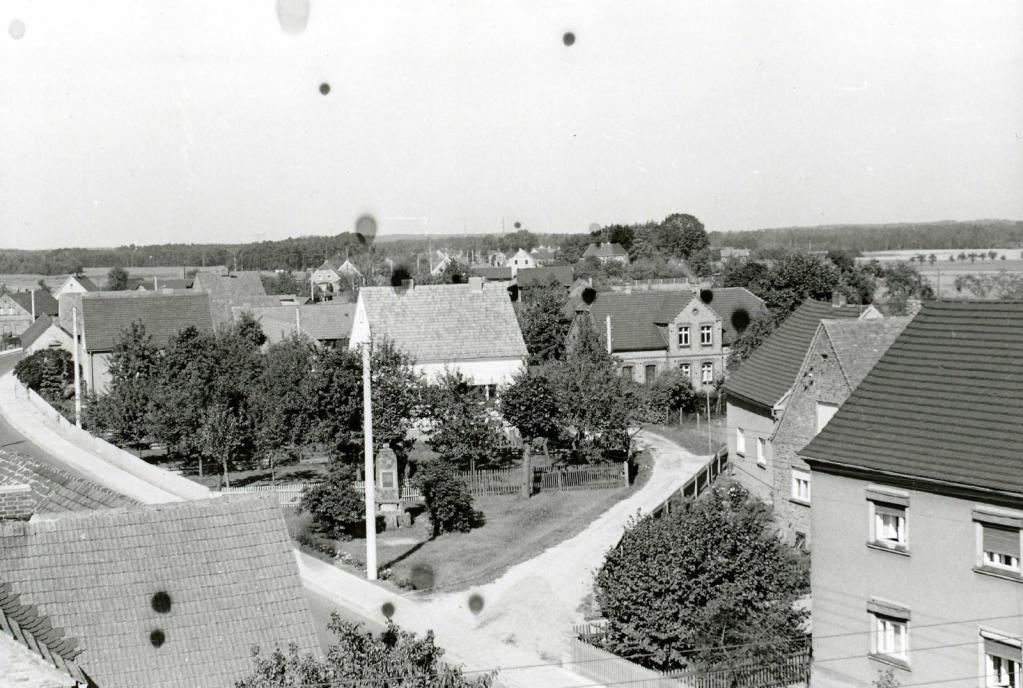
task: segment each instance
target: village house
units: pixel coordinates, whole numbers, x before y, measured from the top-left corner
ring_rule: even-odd
[[[1023,302],[939,301],[925,304],[824,428],[800,453],[811,469],[813,492],[810,524],[815,547],[811,567],[814,688],[872,686],[882,670],[892,669],[900,685],[1019,686],[1023,661],[1023,616],[1019,611],[1023,517],[1023,460],[1019,452],[1023,411],[1023,377],[1020,365],[1023,337]]]
[[[366,287],[360,290],[350,342],[353,349],[369,341],[389,340],[413,357],[415,370],[429,379],[437,379],[447,371],[458,372],[473,380],[474,385],[485,387],[487,394],[496,392],[496,386],[510,383],[514,375],[524,368],[527,352],[506,287],[502,284],[486,284],[481,277],[470,277],[467,284],[435,285],[410,285],[406,287]]]
[[[199,272],[195,276],[191,290],[208,293],[212,321],[215,327],[232,322],[232,308],[237,307],[249,308],[286,305],[297,305],[305,302],[306,298],[293,295],[267,295],[260,275],[255,272],[243,272],[221,275]]]
[[[346,257],[343,261],[339,255],[327,260],[312,272],[311,278],[312,288],[318,291],[317,300],[328,300],[345,288],[351,289],[364,283],[362,272]]]
[[[589,244],[582,256],[582,260],[589,258],[595,258],[602,264],[614,262],[624,265],[628,265],[630,261],[628,253],[619,243],[603,242],[599,244]]]
[[[434,276],[439,276],[454,262],[452,257],[446,253],[438,250],[430,255],[430,274]]]
[[[294,643],[302,653],[321,651],[282,513],[273,495],[234,495],[212,499],[51,514],[30,520],[0,521],[0,636],[19,643],[53,667],[90,686],[123,686],[228,688],[252,670],[251,648],[258,645],[266,654]]]
[[[154,346],[160,349],[165,348],[171,337],[187,327],[194,327],[200,331],[211,332],[213,328],[208,293],[189,290],[165,290],[158,292],[120,291],[65,295],[61,302],[60,326],[73,334],[73,308],[78,307],[78,317],[80,362],[86,386],[92,392],[103,393],[109,382],[109,358],[122,334],[134,321],[141,321]]]
[[[484,278],[487,281],[497,281],[510,282],[512,279],[512,273],[511,268],[502,266],[498,267],[480,266],[472,269],[470,274]]]
[[[260,325],[267,339],[264,347],[277,343],[297,334],[304,336],[321,346],[331,348],[348,348],[356,306],[352,303],[322,303],[286,306],[256,307],[232,307],[233,318],[237,321],[245,313],[250,313]]]
[[[749,248],[720,247],[719,252],[719,259],[722,263],[732,261],[736,261],[742,263],[746,263],[749,261],[751,253]]]
[[[73,354],[73,339],[70,332],[61,327],[57,318],[49,315],[42,315],[20,336],[21,345],[26,356],[41,350],[53,348],[61,348]]]
[[[811,492],[812,487],[809,467],[797,454],[815,435],[819,433],[909,322],[909,316],[847,320],[821,320],[798,373],[773,435],[769,438],[773,451],[773,501],[775,519],[780,527],[783,539],[796,546],[809,548]]]
[[[548,246],[537,246],[530,252],[530,256],[537,267],[542,267],[549,266],[555,263],[557,258],[557,248]]]
[[[520,269],[529,268],[536,268],[537,264],[532,255],[524,249],[521,248],[506,260],[505,266],[511,268],[512,273],[512,277],[515,277]]]
[[[729,459],[732,475],[760,499],[772,504],[775,496],[774,487],[779,478],[776,474],[772,437],[819,325],[822,320],[848,320],[880,318],[881,314],[873,306],[844,305],[807,300],[796,309],[728,378],[725,384]]]
[[[725,362],[730,346],[740,335],[752,317],[766,311],[763,301],[744,288],[724,288],[699,292],[687,290],[626,292],[600,292],[588,308],[592,324],[606,347],[609,328],[612,354],[621,361],[622,376],[640,383],[650,383],[665,370],[678,367],[689,379],[697,390],[712,386],[717,379],[725,374]],[[587,308],[580,300],[579,308]]]
[[[100,288],[90,279],[82,275],[69,275],[53,295],[54,299],[59,302],[61,296],[71,293],[82,293],[100,291]]]
[[[31,290],[29,291],[6,291],[0,292],[0,334],[4,337],[20,337],[36,319],[44,315],[56,315],[58,311],[58,305],[55,299],[45,290]]]
[[[482,263],[487,266],[492,267],[506,267],[507,259],[507,255],[505,252],[498,250],[490,250],[485,252],[482,258]]]

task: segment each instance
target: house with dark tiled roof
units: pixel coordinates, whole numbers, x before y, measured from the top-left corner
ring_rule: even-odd
[[[507,258],[505,266],[511,269],[514,278],[520,269],[529,268],[536,268],[537,264],[533,256],[525,248],[520,248],[513,254]]]
[[[557,261],[557,251],[555,247],[545,246],[537,246],[530,253],[537,267],[543,267],[551,265]]]
[[[527,351],[506,287],[503,283],[489,284],[479,277],[470,277],[468,284],[414,285],[407,288],[383,287],[365,287],[360,290],[350,344],[353,349],[369,341],[389,340],[412,357],[417,371],[428,378],[436,378],[447,370],[460,372],[491,391],[498,385],[508,384],[516,373],[523,368]]]
[[[76,640],[66,637],[63,629],[54,627],[52,621],[32,606],[21,602],[11,583],[0,580],[0,668],[3,685],[21,688],[83,688],[90,685],[88,678],[73,659],[83,651]]]
[[[242,495],[133,508],[76,513],[25,522],[0,522],[0,578],[10,595],[44,621],[33,627],[59,629],[68,654],[93,686],[109,688],[202,686],[208,688],[228,688],[252,669],[251,648],[257,645],[266,652],[295,643],[301,652],[319,653],[318,641],[282,512],[273,496]]]
[[[348,348],[356,306],[352,303],[325,302],[317,304],[306,304],[298,306],[246,307],[236,307],[231,310],[236,321],[246,312],[250,313],[260,324],[267,339],[266,345],[271,345],[299,333],[322,346],[342,348]]]
[[[601,292],[588,307],[593,325],[605,346],[610,332],[612,354],[620,361],[622,375],[637,382],[650,383],[665,369],[680,368],[697,389],[712,385],[725,371],[725,361],[731,344],[741,335],[751,318],[766,311],[763,301],[744,288],[722,288],[700,292],[689,290],[618,292]]]
[[[0,291],[0,335],[7,337],[20,337],[36,319],[44,315],[56,315],[58,311],[56,302],[50,294],[43,290],[34,289],[30,291]]]
[[[298,303],[295,296],[278,296],[268,297],[260,275],[256,272],[238,272],[225,275],[203,272],[197,272],[194,278],[191,289],[198,292],[206,292],[209,296],[209,306],[214,327],[231,322],[232,318],[231,307],[246,306],[250,307],[278,305],[285,302]]]
[[[157,275],[150,277],[128,277],[128,289],[144,291],[154,291],[162,289],[188,289],[192,287],[193,283],[193,278],[162,277]]]
[[[352,289],[364,283],[362,272],[346,257],[335,256],[328,259],[312,272],[311,279],[313,288],[317,290],[319,300],[331,300],[333,296],[346,288]]]
[[[100,288],[90,279],[82,275],[69,275],[62,284],[52,296],[59,302],[62,295],[74,293],[83,293],[100,291]]]
[[[583,254],[581,259],[594,258],[603,264],[611,262],[616,262],[626,266],[630,262],[627,250],[618,243],[603,242],[599,244],[589,244]]]
[[[574,280],[574,271],[572,266],[568,265],[521,268],[515,276],[516,285],[522,290],[527,290],[533,287],[544,287],[554,283],[563,288],[567,291],[572,285]]]
[[[481,277],[488,281],[497,281],[510,282],[512,279],[512,272],[510,267],[499,267],[479,266],[471,268],[471,274]]]
[[[733,476],[745,485],[751,492],[769,503],[773,501],[776,475],[772,437],[811,344],[822,320],[848,320],[880,318],[881,314],[871,306],[847,305],[820,302],[811,299],[804,302],[728,377],[723,388],[726,395],[729,461]]]
[[[154,346],[164,349],[171,337],[187,327],[194,327],[200,331],[213,331],[213,325],[210,306],[210,296],[207,292],[188,290],[162,290],[157,292],[123,291],[65,295],[61,300],[61,327],[73,332],[73,309],[77,307],[81,364],[88,389],[101,394],[109,383],[109,357],[122,334],[134,321],[142,321]]]
[[[814,547],[812,567],[813,687],[870,686],[881,670],[891,669],[901,685],[1018,686],[1023,664],[1023,617],[1018,606],[1023,583],[1021,544],[1023,528],[1023,430],[1023,302],[943,301],[925,303],[825,426],[799,453],[810,467],[813,488],[811,518]]]
[[[52,348],[62,348],[69,352],[73,352],[73,339],[69,332],[60,327],[58,318],[48,315],[43,315],[30,325],[20,337],[22,347],[26,356],[40,350]]]
[[[95,483],[71,475],[60,469],[30,457],[0,449],[0,490],[7,498],[0,497],[0,519],[27,519],[35,515],[121,507],[137,505],[136,501]]]
[[[811,544],[810,531],[810,514],[812,485],[809,466],[798,456],[798,452],[825,427],[830,419],[910,321],[909,316],[845,320],[821,320],[804,358],[774,431],[769,440],[773,450],[773,502],[775,520],[785,541],[808,549]]]

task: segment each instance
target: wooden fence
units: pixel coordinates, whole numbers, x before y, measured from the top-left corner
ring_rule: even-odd
[[[663,672],[650,669],[613,654],[599,646],[606,632],[606,623],[589,623],[575,628],[575,636],[570,643],[570,669],[592,680],[608,684],[622,683],[641,688],[776,688],[800,686],[809,686],[811,661],[809,642],[781,661],[768,664],[751,664],[722,669]]]
[[[655,516],[670,515],[673,508],[678,506],[683,500],[696,498],[704,492],[713,484],[714,480],[728,468],[728,454],[726,448],[722,448],[691,478],[678,490],[670,496],[652,512]]]
[[[533,492],[590,489],[610,489],[628,485],[628,463],[565,467],[533,467]],[[522,470],[517,468],[457,473],[458,477],[465,481],[472,496],[480,496],[519,494],[522,488]],[[307,483],[288,483],[283,484],[231,487],[220,490],[223,494],[272,492],[277,494],[281,505],[297,505]],[[399,500],[404,503],[421,503],[423,499],[421,492],[413,486],[407,485],[401,489]],[[360,492],[364,491],[366,483],[359,481],[354,484]]]

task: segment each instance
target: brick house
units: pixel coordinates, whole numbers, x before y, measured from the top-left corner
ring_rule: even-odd
[[[319,643],[282,512],[273,495],[232,495],[219,498],[54,515],[40,520],[0,522],[0,606],[25,606],[37,619],[26,626],[47,636],[44,653],[75,665],[93,686],[123,686],[228,688],[252,670],[251,648],[258,645],[266,654],[294,642],[301,652],[320,653]]]
[[[1023,615],[1019,607],[1023,578],[1020,562],[1023,525],[1023,461],[1019,453],[1023,407],[1023,378],[1020,367],[1023,337],[1023,303],[974,301],[926,303],[819,434],[800,453],[812,470],[813,492],[811,521],[814,549],[811,571],[814,660],[812,684],[815,688],[870,686],[881,670],[893,668],[901,685],[986,686],[1019,686],[1023,661]]]
[[[622,375],[639,383],[649,383],[667,368],[680,368],[687,374],[696,389],[711,385],[725,373],[725,362],[731,344],[738,338],[746,320],[736,314],[743,311],[747,318],[766,311],[763,301],[744,288],[721,288],[700,293],[689,290],[623,292],[601,292],[588,308],[593,325],[606,347],[609,317],[612,354],[620,360]]]
[[[908,316],[849,320],[821,320],[769,442],[773,448],[773,501],[775,518],[786,541],[799,546],[809,546],[810,523],[811,483],[809,467],[797,454],[826,424],[908,323]]]
[[[776,474],[772,438],[792,388],[820,322],[826,319],[850,320],[880,318],[881,314],[873,306],[839,305],[808,300],[802,304],[730,375],[725,384],[728,435],[727,439],[732,475],[760,499],[772,504],[775,494]]]
[[[524,368],[527,351],[506,286],[502,283],[488,284],[480,277],[470,277],[468,284],[412,285],[406,288],[388,287],[364,287],[359,291],[349,347],[354,349],[369,341],[389,340],[412,357],[415,370],[428,379],[435,379],[448,371],[458,371],[492,394],[499,385],[509,384],[516,373]]]

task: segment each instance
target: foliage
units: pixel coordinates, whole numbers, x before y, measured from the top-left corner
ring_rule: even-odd
[[[466,678],[460,668],[449,666],[442,661],[444,650],[435,644],[433,632],[429,631],[421,638],[398,627],[389,620],[385,631],[378,637],[360,631],[360,625],[343,620],[334,612],[328,627],[337,636],[337,642],[328,649],[325,660],[318,659],[311,654],[301,654],[294,644],[285,652],[279,648],[265,657],[255,648],[253,672],[235,683],[235,688],[299,688],[310,686],[325,688],[348,688],[356,685],[401,688],[491,688],[494,674],[484,674]]]
[[[717,485],[695,501],[687,502],[682,510],[660,518],[648,516],[632,522],[617,548],[610,551],[596,577],[597,601],[609,622],[605,645],[613,652],[662,671],[691,667],[722,668],[752,663],[772,663],[790,654],[794,644],[804,642],[801,628],[807,614],[793,605],[808,587],[807,575],[796,554],[774,535],[769,509],[736,484]]]
[[[694,411],[699,400],[688,376],[682,373],[679,368],[670,368],[663,371],[646,390],[645,401],[647,416],[650,420],[663,421],[677,418],[680,411],[688,413]]]
[[[85,409],[85,424],[106,433],[111,441],[121,446],[140,447],[144,445],[148,437],[147,430],[150,418],[151,381],[145,378],[124,380],[112,386],[109,393],[94,397]]]
[[[327,477],[304,491],[299,504],[299,512],[309,512],[318,528],[332,537],[340,539],[349,539],[363,526],[366,514],[365,509],[365,496],[355,488],[355,472],[351,467],[335,463]]]
[[[109,270],[107,277],[106,289],[110,291],[120,291],[127,290],[129,277],[128,273],[123,267],[114,267]]]
[[[954,284],[957,292],[966,291],[974,297],[980,299],[1019,300],[1023,299],[1023,275],[1000,270],[997,274],[967,274],[956,277]]]
[[[769,275],[764,291],[758,295],[763,298],[768,309],[777,317],[783,317],[794,310],[808,298],[825,301],[830,300],[840,280],[840,272],[835,266],[812,255],[796,253],[779,260]]]
[[[111,379],[111,385],[115,386],[124,381],[150,377],[158,363],[158,353],[143,323],[137,320],[131,323],[121,333],[115,344],[109,360],[109,372]]]
[[[744,262],[733,259],[726,262],[723,267],[722,282],[722,287],[741,287],[746,288],[755,294],[759,294],[766,289],[771,271],[765,264],[753,261]]]
[[[873,688],[897,688],[901,685],[896,676],[894,669],[888,668],[883,671],[879,670],[877,678],[872,683]]]
[[[620,378],[615,361],[602,344],[594,328],[589,314],[585,313],[576,318],[569,341],[565,361],[550,368],[555,387],[560,421],[569,440],[574,461],[590,462],[609,460],[620,461],[629,449],[628,427],[638,411],[634,391]]]
[[[517,429],[525,441],[542,438],[548,441],[557,438],[559,431],[559,408],[555,382],[550,370],[543,368],[521,370],[513,379],[512,384],[503,389],[499,399],[500,411],[505,420]]]
[[[909,298],[928,299],[934,298],[934,292],[932,288],[916,269],[907,263],[899,262],[885,268],[884,281],[888,291],[890,308],[893,314],[901,314],[906,312],[906,305]]]
[[[431,448],[458,470],[475,470],[494,467],[497,450],[502,441],[501,424],[491,404],[484,398],[481,390],[473,386],[471,380],[458,372],[447,371],[436,383],[429,386],[427,396],[427,416],[432,420],[428,441]]]
[[[726,370],[732,372],[744,361],[750,357],[753,353],[777,327],[778,321],[769,314],[757,314],[751,320],[749,324],[740,337],[731,345],[726,363]]]
[[[253,436],[250,419],[246,411],[238,407],[231,408],[225,403],[219,402],[206,409],[196,433],[195,440],[195,447],[201,455],[212,463],[221,463],[225,485],[229,486],[229,469],[252,455]]]
[[[251,311],[245,310],[230,326],[236,329],[237,334],[257,347],[261,346],[268,340],[259,321],[255,317]]]
[[[259,455],[266,457],[271,464],[279,462],[287,455],[290,448],[306,444],[311,436],[316,422],[315,407],[312,403],[312,384],[316,359],[316,350],[308,339],[298,336],[292,336],[270,346],[263,357],[263,363],[256,386],[257,392],[252,404],[256,428],[256,447]]]
[[[64,349],[41,349],[20,360],[14,368],[14,374],[22,384],[43,396],[42,389],[52,390],[73,380],[74,371],[73,356]],[[52,400],[44,396],[48,402]]]
[[[627,251],[629,251],[635,237],[635,230],[633,226],[618,224],[612,224],[590,232],[590,236],[597,242],[605,241],[619,244]]]
[[[689,214],[675,213],[665,218],[660,224],[657,231],[657,245],[659,252],[665,255],[686,259],[709,245],[709,239],[702,223],[695,217]]]
[[[300,282],[296,280],[290,270],[282,270],[272,275],[261,275],[261,280],[267,295],[289,295],[304,296],[310,294],[310,285],[308,280],[303,280]]]
[[[568,325],[565,321],[563,311],[566,301],[566,292],[555,280],[547,285],[531,289],[530,299],[525,303],[521,303],[516,309],[519,325],[529,354],[528,363],[534,365],[562,358],[564,354],[565,338],[568,331]]]
[[[449,532],[468,532],[472,529],[483,525],[483,513],[475,510],[472,498],[465,483],[458,477],[450,464],[442,460],[431,460],[420,465],[414,477],[414,483],[423,496],[430,517],[433,535],[437,536]]]

